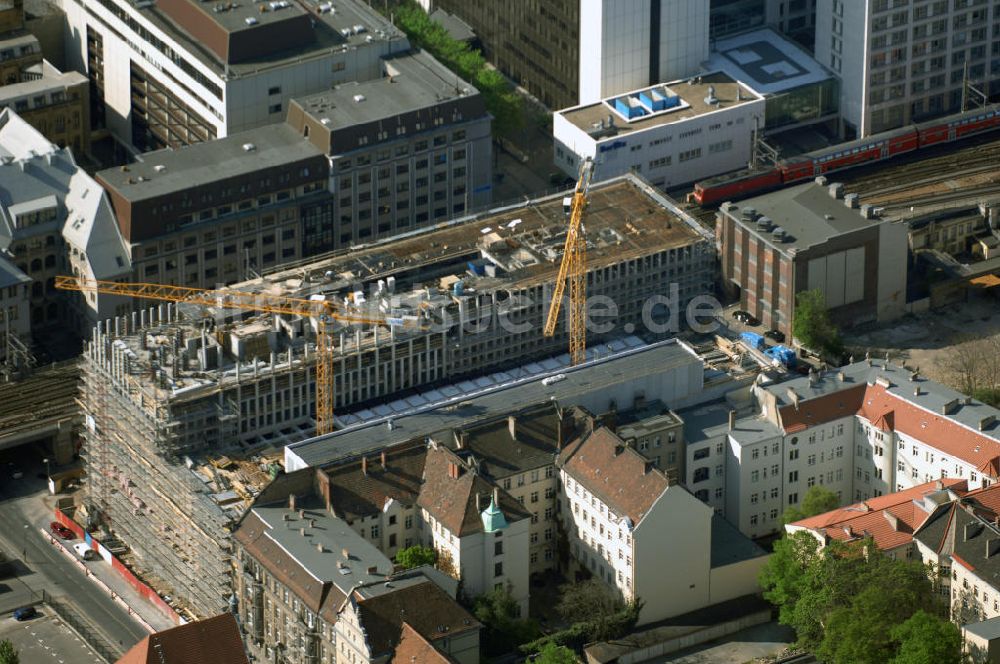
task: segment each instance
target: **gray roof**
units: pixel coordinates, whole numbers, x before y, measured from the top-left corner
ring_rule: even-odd
[[[749,538],[740,533],[737,529],[718,514],[713,514],[711,525],[711,568],[717,568],[768,555],[768,553]]]
[[[303,0],[302,4],[311,10],[311,16],[315,23],[314,29],[315,41],[301,46],[267,56],[263,59],[225,65],[210,51],[176,24],[153,4],[137,10],[140,15],[179,43],[187,52],[211,69],[221,78],[231,79],[254,75],[270,68],[293,66],[312,58],[328,57],[333,52],[374,47],[384,49],[380,44],[367,45],[369,37],[376,41],[399,40],[402,49],[409,45],[405,35],[377,12],[361,0],[337,0],[334,11],[324,13],[318,10],[319,5],[331,0]],[[277,13],[296,11],[299,3],[291,2],[292,6]],[[358,25],[366,27],[364,32],[356,33],[352,29]],[[258,3],[246,3],[245,7],[256,9]]]
[[[883,219],[865,219],[859,209],[848,208],[842,199],[832,198],[827,188],[812,182],[785,188],[743,201],[737,206],[731,206],[729,213],[751,234],[759,238],[766,244],[786,254],[792,249],[803,250],[826,243],[836,237],[887,222]],[[771,219],[774,226],[785,230],[786,236],[783,242],[773,240],[772,232],[757,232],[755,222],[742,223],[741,212],[742,207],[752,207],[760,214]]]
[[[783,37],[771,28],[762,28],[717,40],[714,45],[714,51],[706,65],[708,69],[724,71],[735,79],[745,82],[757,92],[763,94],[777,94],[800,86],[817,83],[832,78],[832,74],[826,70],[798,45]]]
[[[99,171],[97,176],[126,199],[134,202],[165,195],[190,188],[193,183],[204,184],[253,173],[262,169],[290,165],[304,159],[324,154],[289,126],[282,123],[238,133],[224,138],[174,149],[167,148],[143,154],[136,163],[129,165],[126,170],[115,168]],[[243,147],[248,144],[254,146],[251,152]]]
[[[14,265],[6,256],[0,255],[0,288],[4,288],[18,284],[30,282],[32,280]]]
[[[476,35],[472,27],[459,17],[442,9],[438,8],[430,14],[430,18],[444,28],[453,39],[460,41],[471,41],[475,39]]]
[[[61,231],[65,239],[84,252],[92,273],[83,276],[99,279],[117,277],[131,270],[129,253],[102,187],[74,162],[71,151],[67,148],[57,148],[8,108],[0,112],[0,156],[6,157],[0,165],[0,248],[7,248],[12,241],[45,232]],[[54,207],[58,210],[54,221],[21,229],[14,228],[14,217],[21,213]]]
[[[392,573],[393,563],[371,543],[357,533],[343,520],[331,514],[315,499],[299,501],[296,508],[305,508],[308,523],[298,518],[295,510],[290,510],[287,502],[252,507],[252,511],[268,528],[266,536],[288,553],[308,573],[319,581],[331,581],[342,593],[347,594],[357,585],[381,582]],[[345,560],[342,553],[345,549],[350,553],[350,560]],[[305,528],[305,536],[300,530],[304,523],[315,524]],[[296,518],[284,521],[285,515]],[[375,573],[369,573],[369,568],[376,568]],[[322,543],[323,551],[318,548]]]
[[[1000,616],[979,622],[961,626],[965,631],[988,641],[1000,639]]]
[[[368,81],[345,83],[323,92],[295,98],[308,114],[327,121],[332,130],[393,117],[403,113],[435,106],[445,101],[477,95],[478,91],[449,70],[424,51],[415,51],[382,60],[388,76]],[[363,97],[364,101],[355,101],[358,95]]]
[[[286,447],[285,468],[295,469],[307,466],[322,466],[337,460],[402,443],[437,432],[469,426],[474,423],[555,399],[562,405],[572,405],[574,398],[629,379],[666,372],[672,368],[701,361],[684,345],[672,339],[623,352],[617,355],[593,360],[575,367],[566,367],[493,386],[473,396],[461,393],[406,413],[372,420]],[[554,382],[545,379],[563,376]]]
[[[777,426],[757,415],[738,418],[734,429],[730,433],[728,423],[731,406],[723,400],[701,405],[677,412],[684,422],[684,438],[686,446],[718,438],[728,434],[740,445],[746,445],[781,436],[783,432]]]

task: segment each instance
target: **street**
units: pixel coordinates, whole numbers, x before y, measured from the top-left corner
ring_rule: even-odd
[[[4,549],[9,559],[23,561],[24,565],[15,564],[19,581],[35,592],[44,590],[53,600],[62,602],[86,621],[115,651],[123,652],[147,635],[147,631],[123,609],[85,577],[75,565],[40,535],[39,528],[47,529],[53,513],[42,500],[45,490],[45,480],[37,477],[40,472],[44,476],[45,467],[37,460],[20,459],[19,463],[24,469],[24,478],[16,480],[5,476],[0,483],[0,548]],[[0,593],[0,609],[5,613],[16,607],[6,605],[7,599]]]

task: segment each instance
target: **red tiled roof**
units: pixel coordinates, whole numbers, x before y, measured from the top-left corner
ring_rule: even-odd
[[[930,482],[902,491],[882,496],[834,510],[789,524],[793,527],[801,527],[821,533],[832,539],[845,541],[870,535],[881,550],[889,550],[911,542],[914,530],[921,525],[930,513],[914,503],[926,495],[945,488],[950,489],[961,496],[967,492],[967,481],[957,478],[945,478],[939,481]]]
[[[423,483],[416,503],[427,511],[447,529],[458,536],[482,531],[481,510],[487,507],[492,496],[494,486],[467,467],[462,459],[449,449],[439,447],[427,451]],[[531,515],[506,491],[500,490],[500,508],[508,522],[527,518]],[[457,468],[457,477],[452,476],[450,466]],[[476,505],[476,495],[480,496],[480,510]]]
[[[943,453],[974,465],[993,479],[1000,475],[1000,442],[966,427],[946,416],[923,409],[890,392],[879,383],[861,385],[800,402],[799,406],[785,406],[779,409],[782,426],[789,433],[851,415],[857,414],[883,430],[892,430],[931,444]]]
[[[449,656],[434,648],[423,636],[407,623],[404,622],[398,644],[393,655],[387,664],[455,664],[455,660]]]
[[[228,612],[214,617],[176,627],[147,636],[117,660],[117,664],[249,664],[234,616]]]
[[[667,478],[646,459],[607,428],[602,426],[590,433],[586,432],[569,443],[560,455],[562,467],[576,480],[616,512],[627,516],[637,525],[669,485]]]
[[[373,655],[377,656],[390,651],[399,642],[404,621],[426,638],[435,640],[481,629],[481,624],[435,583],[429,581],[365,599],[356,594],[362,626]]]

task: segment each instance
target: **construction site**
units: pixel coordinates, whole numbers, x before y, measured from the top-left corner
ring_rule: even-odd
[[[84,352],[84,453],[90,488],[84,511],[91,524],[130,547],[126,561],[181,612],[193,616],[213,615],[226,608],[232,591],[229,528],[280,467],[283,447],[315,435],[317,371],[328,376],[335,411],[366,404],[566,352],[566,324],[553,337],[543,337],[542,324],[565,244],[568,200],[558,195],[464,219],[236,285],[230,291],[259,294],[268,301],[321,302],[347,314],[343,320],[279,313],[288,309],[251,305],[231,306],[219,300],[161,302],[107,322],[96,329]],[[591,187],[585,217],[588,258],[588,298],[604,294],[618,306],[617,328],[594,334],[590,357],[601,351],[596,342],[633,333],[649,340],[677,334],[667,325],[643,329],[644,304],[676,284],[676,308],[682,310],[694,296],[713,292],[715,256],[711,237],[670,201],[633,176],[626,176]],[[317,359],[317,335],[327,335],[332,342],[327,370]]]

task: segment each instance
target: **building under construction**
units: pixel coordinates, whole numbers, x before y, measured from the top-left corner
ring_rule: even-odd
[[[87,345],[84,362],[85,458],[89,476],[88,515],[129,546],[132,566],[180,608],[198,616],[213,615],[226,607],[231,593],[229,527],[276,471],[282,447],[313,435],[317,319],[269,313],[250,314],[181,302],[158,304],[100,325]],[[332,324],[335,409],[380,401],[389,395],[447,383],[566,351],[566,325],[553,338],[542,337],[542,324],[566,239],[567,202],[561,194],[485,213],[296,267],[236,286],[239,290],[334,302],[343,310],[381,319],[385,325]],[[694,296],[711,292],[716,272],[712,237],[671,202],[631,175],[592,186],[584,218],[588,248],[588,296],[605,295],[617,310],[602,317],[611,325],[589,337],[592,341],[630,334],[660,338],[676,332],[670,310],[682,310]]]

